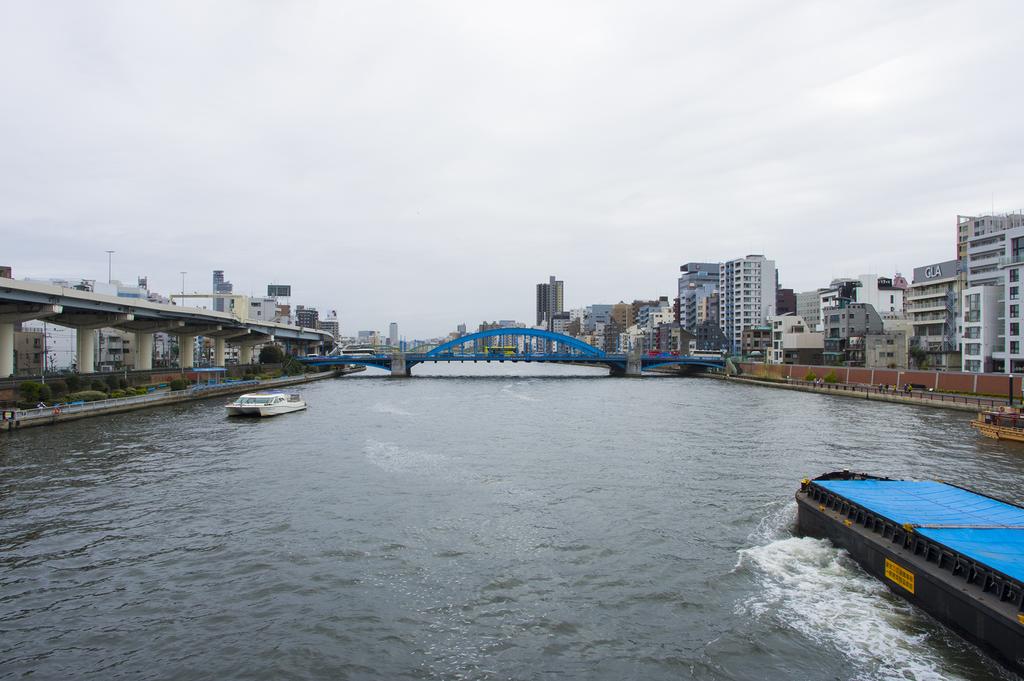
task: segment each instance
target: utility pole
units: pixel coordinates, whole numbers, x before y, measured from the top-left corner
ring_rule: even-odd
[[[188,273],[185,271],[181,271],[180,273],[182,277],[182,279],[181,294],[184,295],[185,291],[185,275]]]

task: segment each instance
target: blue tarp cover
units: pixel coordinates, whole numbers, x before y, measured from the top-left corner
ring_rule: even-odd
[[[942,529],[918,528],[918,533],[951,549],[1024,583],[1024,529]]]
[[[1024,509],[939,482],[919,481],[833,480],[829,481],[815,481],[816,484],[898,524],[914,524],[919,534],[1020,581],[1024,581]]]

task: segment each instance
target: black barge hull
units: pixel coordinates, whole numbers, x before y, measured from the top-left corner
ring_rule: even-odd
[[[830,540],[835,545],[846,550],[860,565],[894,592],[920,608],[1018,674],[1024,676],[1024,584],[1013,578],[918,533],[910,523],[899,524],[863,506],[818,485],[816,481],[805,481],[796,495],[798,510],[798,532],[803,535]],[[872,479],[845,473],[819,477],[829,479]]]

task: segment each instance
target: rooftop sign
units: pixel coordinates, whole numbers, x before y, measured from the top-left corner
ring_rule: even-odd
[[[956,259],[935,264],[916,268],[913,270],[913,283],[918,284],[933,280],[943,279],[955,277],[960,271],[960,262]]]

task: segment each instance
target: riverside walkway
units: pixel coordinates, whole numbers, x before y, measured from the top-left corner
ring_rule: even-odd
[[[913,404],[972,412],[992,409],[1009,405],[1009,399],[1003,398],[970,396],[914,389],[908,392],[901,390],[879,390],[879,386],[871,386],[860,384],[816,382],[791,379],[787,380],[771,379],[743,375],[726,377],[728,380],[776,388],[835,395],[845,397],[904,404]],[[714,377],[726,379],[725,375],[713,375]]]

